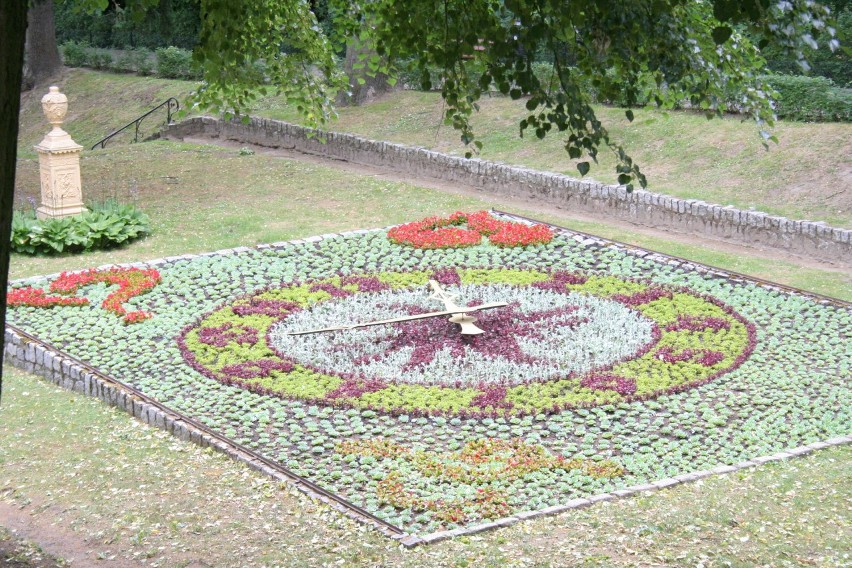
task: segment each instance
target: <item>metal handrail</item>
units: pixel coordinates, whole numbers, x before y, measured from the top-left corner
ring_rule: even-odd
[[[130,127],[135,125],[135,131],[134,142],[138,142],[139,130],[139,126],[142,120],[161,108],[167,106],[167,124],[170,124],[173,111],[180,110],[179,101],[173,97],[171,97],[121,128],[116,130],[94,144],[90,149],[93,150],[99,146],[103,149],[107,141],[116,135]]]

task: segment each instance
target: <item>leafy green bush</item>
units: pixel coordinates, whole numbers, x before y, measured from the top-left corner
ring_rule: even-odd
[[[832,80],[822,77],[814,77],[783,75],[769,75],[761,77],[771,88],[777,91],[776,112],[780,118],[795,120],[815,122],[847,122],[852,121],[852,89],[836,87]]]
[[[133,205],[124,205],[111,200],[100,203],[92,204],[87,212],[70,217],[39,220],[33,211],[15,211],[12,223],[11,250],[23,254],[49,254],[71,253],[106,249],[118,246],[150,233],[149,217]]]
[[[95,49],[90,51],[88,66],[101,70],[113,68],[113,58],[111,53],[105,50]]]
[[[195,79],[199,77],[198,71],[193,64],[190,51],[171,46],[166,48],[158,48],[155,53],[157,62],[156,65],[157,75],[163,78],[178,79]]]
[[[144,48],[126,48],[118,58],[115,64],[115,70],[124,72],[137,73],[141,75],[149,75],[153,72],[152,52]]]
[[[82,67],[88,65],[91,52],[90,46],[85,42],[68,41],[61,45],[61,50],[63,57],[63,61],[66,66],[73,67]]]
[[[554,92],[561,89],[558,77],[555,74],[554,67],[552,63],[545,61],[539,61],[532,64],[531,68],[533,73],[541,84],[545,89],[549,88]],[[600,102],[597,90],[590,80],[583,78],[580,84],[581,88],[591,102]],[[569,66],[568,73],[575,73],[575,69]]]

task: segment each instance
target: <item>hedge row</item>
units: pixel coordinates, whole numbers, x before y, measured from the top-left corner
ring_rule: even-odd
[[[94,48],[83,42],[68,41],[61,46],[64,64],[71,67],[87,67],[118,72],[137,73],[143,75],[155,75],[161,78],[195,80],[202,78],[200,72],[193,64],[190,51],[174,47],[159,48],[153,51],[143,48],[115,52],[110,50]]]

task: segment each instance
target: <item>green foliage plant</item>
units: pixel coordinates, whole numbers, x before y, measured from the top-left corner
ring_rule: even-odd
[[[114,68],[114,60],[112,55],[109,51],[101,49],[94,49],[90,51],[88,62],[88,66],[95,68],[93,69],[104,70]]]
[[[156,57],[156,70],[159,77],[171,79],[196,79],[200,77],[197,69],[193,64],[191,52],[172,46],[164,48],[160,48],[155,51]]]
[[[115,63],[115,70],[122,72],[138,73],[141,75],[148,75],[152,74],[154,66],[151,60],[152,56],[152,52],[145,48],[136,48],[134,49],[127,49],[120,54]]]
[[[89,65],[91,54],[91,47],[85,42],[78,42],[69,40],[61,45],[61,49],[64,65],[71,67],[83,67]]]
[[[111,199],[101,203],[92,204],[87,212],[70,217],[38,220],[33,211],[22,212],[16,211],[13,217],[11,239],[11,251],[31,255],[42,254],[47,255],[107,249],[124,244],[150,233],[149,219],[147,215],[131,204],[121,204]]]
[[[776,112],[780,118],[802,121],[815,122],[847,122],[852,121],[852,89],[836,87],[830,79],[823,77],[813,77],[790,75],[772,75],[765,77],[765,81],[776,93]]]

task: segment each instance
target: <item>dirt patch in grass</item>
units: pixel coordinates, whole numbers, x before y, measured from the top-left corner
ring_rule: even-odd
[[[11,520],[18,520],[16,515],[14,519],[9,515],[5,514],[5,509],[11,508],[0,501],[0,566],[7,568],[64,568],[68,566],[67,562],[63,560],[45,552],[41,547],[15,533],[10,532],[6,527],[12,526]],[[45,532],[39,532],[37,537],[43,537]]]

